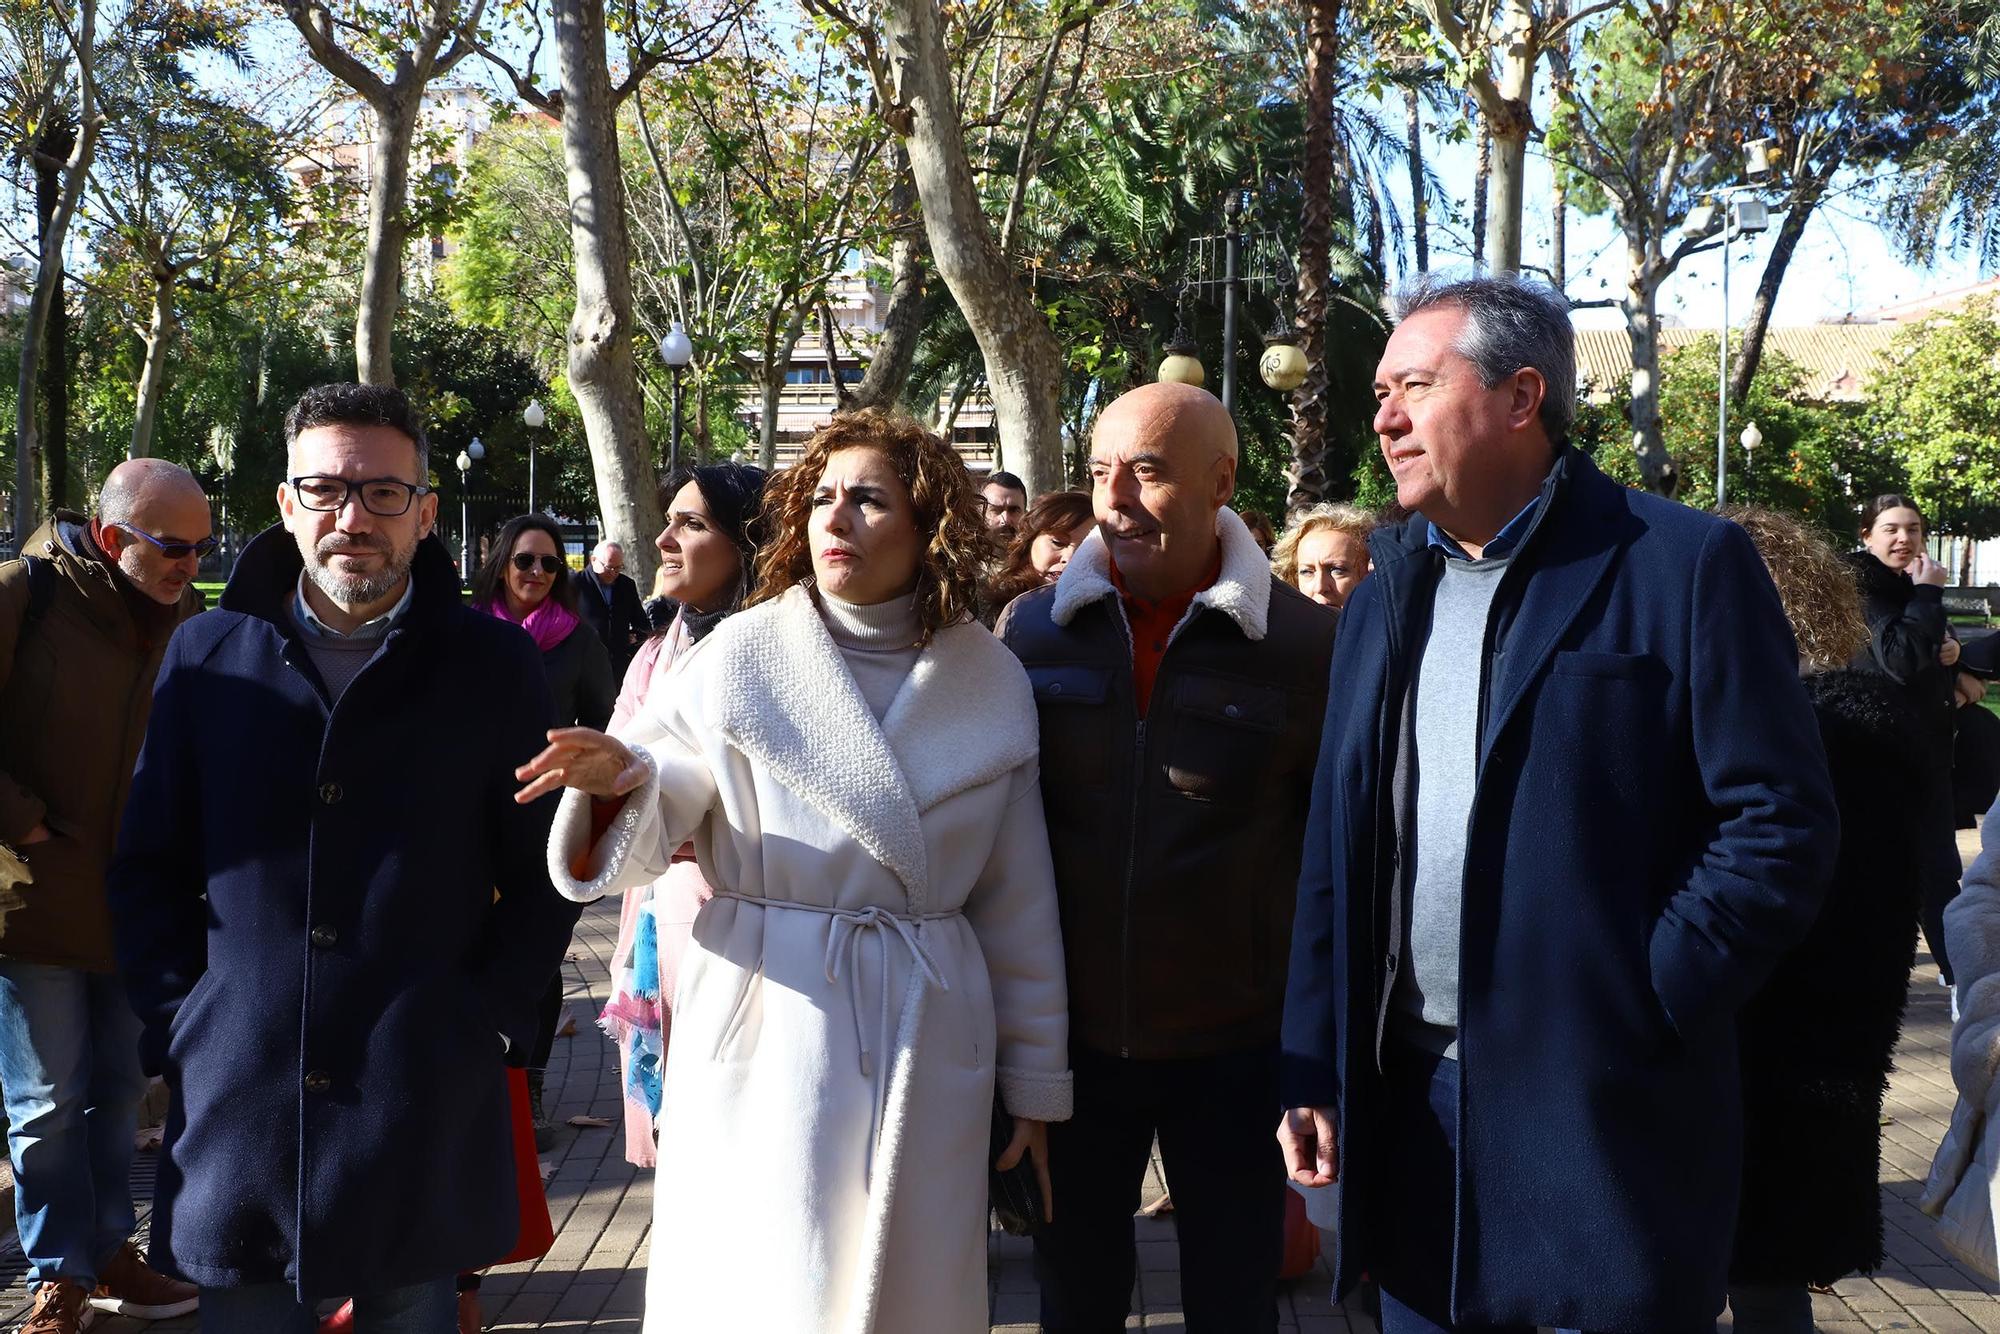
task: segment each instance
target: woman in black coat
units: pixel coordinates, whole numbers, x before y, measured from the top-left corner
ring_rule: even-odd
[[[1953,817],[1952,782],[1955,706],[1954,681],[1960,646],[1952,635],[1942,601],[1945,570],[1926,554],[1927,523],[1913,502],[1902,495],[1877,496],[1863,513],[1862,549],[1850,557],[1859,582],[1870,638],[1851,659],[1853,667],[1886,676],[1897,684],[1914,718],[1904,744],[1915,764],[1919,799],[1914,815],[1922,877],[1922,923],[1925,937],[1945,985],[1953,981],[1942,928],[1943,908],[1957,892],[1960,868]]]
[[[1868,640],[1868,629],[1848,565],[1794,520],[1764,511],[1743,508],[1729,513],[1750,533],[1771,572],[1800,645],[1801,667],[1820,727],[1841,820],[1840,852],[1821,914],[1811,931],[1743,1010],[1738,1020],[1745,1117],[1744,1176],[1730,1286],[1732,1316],[1737,1334],[1811,1334],[1809,1287],[1881,1265],[1883,1248],[1879,1187],[1880,1113],[1913,961],[1919,898],[1917,827],[1921,758],[1905,741],[1916,724],[1903,692],[1881,673],[1845,667]]]
[[[507,521],[472,583],[471,598],[474,607],[522,626],[536,640],[555,704],[555,727],[581,726],[601,729],[607,725],[615,703],[617,688],[606,647],[580,616],[558,526],[543,514],[528,514]],[[552,979],[540,1005],[541,1020],[528,1065],[528,1080],[538,1148],[544,1152],[553,1147],[555,1130],[542,1105],[545,1072],[562,1008],[561,974]]]

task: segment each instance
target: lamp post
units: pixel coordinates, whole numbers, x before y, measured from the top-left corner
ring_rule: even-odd
[[[456,456],[455,463],[461,475],[461,534],[462,540],[461,567],[465,581],[469,587],[473,574],[473,557],[472,534],[469,517],[469,474],[473,464],[485,458],[485,448],[479,438],[474,437],[465,449]]]
[[[1721,284],[1722,316],[1719,334],[1716,506],[1725,504],[1728,433],[1728,401],[1730,317],[1729,301],[1730,243],[1736,236],[1759,233],[1768,229],[1768,209],[1761,200],[1739,197],[1756,192],[1772,173],[1777,144],[1773,139],[1759,139],[1744,145],[1744,171],[1748,181],[1716,191],[1714,200],[1691,210],[1681,229],[1688,239],[1700,239],[1720,220],[1722,271]]]
[[[1746,424],[1739,437],[1739,442],[1745,454],[1744,479],[1744,504],[1751,503],[1750,489],[1753,476],[1752,466],[1755,451],[1762,445],[1764,438],[1754,420]]]
[[[671,412],[669,440],[668,472],[670,476],[678,469],[681,431],[682,399],[682,374],[691,361],[693,353],[691,342],[680,321],[674,321],[667,334],[662,337],[659,344],[660,355],[670,371],[671,383]]]
[[[529,428],[528,445],[529,470],[527,508],[530,513],[536,512],[535,498],[536,488],[536,464],[535,435],[546,423],[546,412],[537,400],[531,400],[523,411],[523,423]]]

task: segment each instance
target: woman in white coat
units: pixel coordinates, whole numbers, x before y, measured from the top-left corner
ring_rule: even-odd
[[[733,1329],[854,1334],[984,1334],[988,1135],[996,1085],[1015,1128],[1003,1167],[1031,1154],[1045,1181],[1046,1122],[1070,1115],[1066,996],[1057,907],[1037,776],[1038,726],[1029,685],[1016,659],[971,617],[986,537],[969,476],[954,451],[908,420],[870,411],[844,415],[814,435],[801,462],[769,482],[758,599],[685,655],[622,737],[567,728],[521,772],[524,800],[567,786],[552,836],[549,866],[559,888],[579,901],[652,881],[687,839],[715,896],[701,911],[676,987],[663,1091],[645,1330],[657,1334]]]

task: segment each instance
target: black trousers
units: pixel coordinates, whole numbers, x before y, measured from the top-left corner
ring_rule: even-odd
[[[1137,1268],[1133,1220],[1153,1139],[1157,1133],[1179,1238],[1181,1295],[1187,1334],[1265,1334],[1276,1329],[1276,1286],[1282,1251],[1285,1175],[1275,1136],[1279,1114],[1274,1047],[1185,1060],[1125,1060],[1078,1048],[1072,1050],[1076,1100],[1072,1120],[1050,1125],[1050,1158],[1055,1222],[1034,1245],[1045,1334],[1109,1334],[1124,1330]]]

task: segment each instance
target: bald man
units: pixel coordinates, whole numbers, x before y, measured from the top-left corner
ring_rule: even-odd
[[[157,1320],[195,1307],[196,1289],[150,1270],[129,1240],[136,1218],[126,1185],[143,1088],[138,1051],[139,1026],[114,967],[104,876],[149,714],[154,679],[173,628],[203,607],[193,582],[200,559],[215,548],[207,499],[192,474],[160,459],[119,464],[101,488],[96,518],[59,510],[0,571],[0,911],[0,1087],[4,1087],[19,1234],[35,1302],[26,1329],[38,1334],[71,1334],[89,1307]]]
[[[1096,526],[1055,584],[1015,599],[998,627],[1031,676],[1041,717],[1043,792],[1064,923],[1077,1103],[1072,1121],[1050,1126],[1055,1222],[1035,1241],[1043,1328],[1051,1334],[1123,1331],[1136,1267],[1132,1215],[1156,1133],[1174,1198],[1181,1257],[1181,1293],[1188,1334],[1254,1334],[1275,1329],[1285,1174],[1269,1129],[1279,1104],[1276,1054],[1295,881],[1326,695],[1335,616],[1281,581],[1229,502],[1235,487],[1238,442],[1232,419],[1206,390],[1161,383],[1131,391],[1103,411],[1093,436],[1089,466]]]

